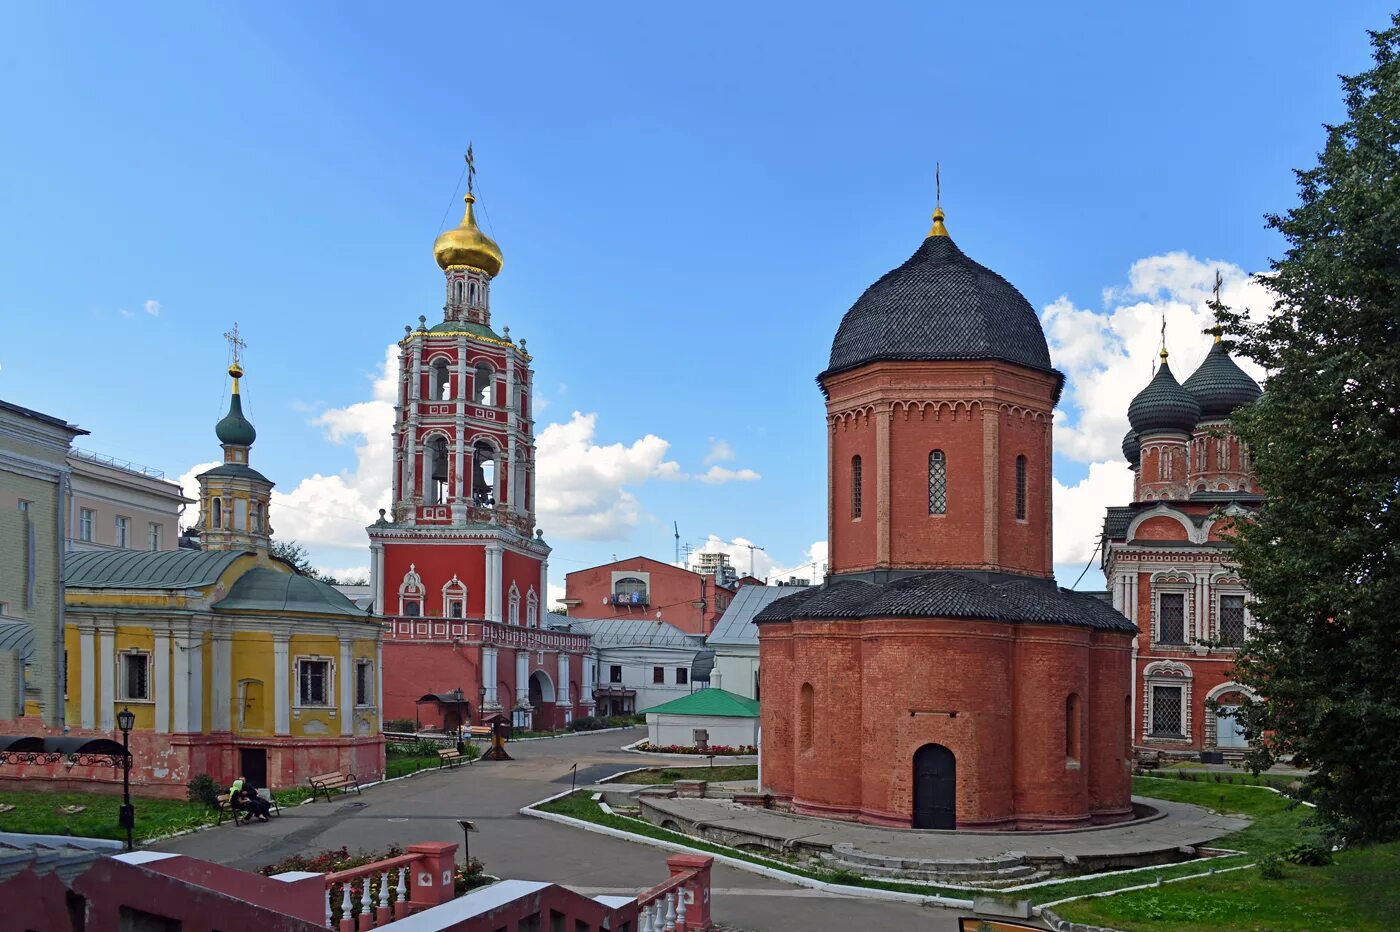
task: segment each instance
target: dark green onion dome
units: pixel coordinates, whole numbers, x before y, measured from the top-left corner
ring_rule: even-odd
[[[1231,357],[1225,344],[1217,334],[1216,341],[1205,359],[1195,372],[1183,383],[1183,388],[1194,396],[1201,408],[1201,420],[1228,418],[1236,408],[1251,403],[1260,397],[1262,391],[1258,384],[1243,371]]]
[[[833,342],[829,364],[819,379],[875,361],[1001,360],[1061,376],[1052,367],[1046,340],[1037,316],[1029,302],[1004,278],[967,257],[946,233],[941,210],[936,213],[934,227],[917,251],[906,262],[874,282],[845,314]]]
[[[252,424],[247,420],[242,411],[239,390],[239,381],[244,371],[236,364],[230,367],[229,372],[234,381],[228,414],[216,424],[216,435],[221,443],[248,446],[252,445],[256,438],[256,431]]]
[[[1136,432],[1130,429],[1123,439],[1121,448],[1124,456],[1131,465],[1136,466],[1139,464],[1141,455],[1141,445]]]
[[[1128,417],[1133,430],[1140,438],[1149,433],[1164,431],[1191,433],[1200,417],[1200,406],[1196,399],[1179,384],[1170,369],[1165,348],[1161,355],[1161,364],[1152,380],[1129,404]]]

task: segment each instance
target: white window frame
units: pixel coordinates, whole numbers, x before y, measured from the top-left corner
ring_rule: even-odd
[[[131,520],[129,516],[117,515],[114,520],[114,526],[115,544],[118,548],[129,549],[131,540],[130,531],[130,522]]]
[[[84,542],[93,542],[93,536],[95,513],[95,509],[79,508],[79,539]]]
[[[1154,580],[1152,584],[1151,608],[1152,612],[1152,644],[1165,647],[1184,648],[1191,644],[1193,610],[1194,610],[1194,585],[1189,582],[1158,581]],[[1161,599],[1162,595],[1180,595],[1182,599],[1182,638],[1180,642],[1166,642],[1162,640],[1161,621]]]
[[[1219,587],[1213,594],[1213,624],[1215,640],[1220,642],[1223,637],[1222,613],[1222,601],[1224,597],[1240,597],[1243,601],[1243,637],[1247,637],[1251,628],[1252,620],[1248,602],[1247,591],[1242,587]],[[1241,645],[1225,645],[1221,643],[1221,649],[1238,650]]]
[[[158,522],[148,522],[148,536],[149,550],[156,551],[160,550],[163,542],[163,526]]]
[[[374,667],[374,661],[368,658],[359,658],[355,661],[354,698],[354,706],[361,709],[376,707]],[[362,702],[360,692],[361,676],[364,676],[364,697],[367,701]]]
[[[1165,741],[1189,741],[1192,737],[1193,678],[1191,670],[1187,664],[1171,661],[1157,661],[1147,665],[1143,673],[1143,715],[1141,732],[1142,738]],[[1181,703],[1181,733],[1173,735],[1158,735],[1153,733],[1152,728],[1154,705],[1154,687],[1180,687]]]
[[[520,608],[521,602],[520,593],[517,585],[512,582],[509,594],[508,611],[508,624],[519,626],[520,623]]]
[[[443,617],[465,619],[467,610],[468,589],[455,573],[450,580],[442,587],[442,609]],[[454,604],[461,605],[461,611],[459,615],[453,615],[451,610]]]
[[[526,623],[528,627],[539,627],[539,599],[532,585],[528,592],[526,602]]]
[[[398,614],[405,617],[409,614],[405,609],[406,604],[412,602],[417,604],[419,610],[417,616],[411,617],[422,617],[424,613],[425,591],[421,578],[416,571],[416,564],[411,563],[409,569],[405,574],[398,590],[399,609]]]
[[[295,680],[295,709],[336,709],[335,676],[335,658],[317,655],[302,655],[295,658],[294,666]],[[309,663],[326,663],[325,692],[325,701],[320,703],[308,702],[303,699],[302,684],[303,665]]]
[[[153,658],[151,652],[138,649],[129,649],[118,652],[117,656],[116,683],[117,688],[114,692],[118,700],[124,702],[154,702],[155,689],[153,682]],[[136,658],[144,659],[146,695],[141,697],[128,695],[128,662]]]

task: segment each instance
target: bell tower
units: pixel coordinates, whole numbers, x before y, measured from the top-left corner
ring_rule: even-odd
[[[469,155],[469,181],[461,223],[437,236],[432,254],[444,276],[445,298],[441,322],[430,326],[426,314],[403,330],[393,443],[392,502],[369,529],[372,555],[371,572],[376,614],[473,619],[532,626],[540,625],[549,549],[534,526],[535,444],[531,411],[533,372],[525,341],[512,341],[508,326],[497,334],[492,325],[491,288],[504,263],[499,245],[480,228],[475,217],[474,166]]]
[[[228,369],[232,384],[228,414],[217,423],[215,432],[222,446],[224,462],[199,476],[201,512],[200,537],[202,547],[207,550],[268,550],[272,531],[269,518],[270,495],[274,484],[249,464],[249,454],[256,437],[256,430],[243,413],[240,386],[244,371],[240,364],[241,351],[245,346],[236,324],[226,336],[232,349],[232,362]]]

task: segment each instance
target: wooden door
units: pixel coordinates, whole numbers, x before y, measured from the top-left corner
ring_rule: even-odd
[[[929,829],[954,829],[956,824],[956,760],[951,750],[939,744],[928,744],[919,748],[914,757],[914,807],[911,827]]]

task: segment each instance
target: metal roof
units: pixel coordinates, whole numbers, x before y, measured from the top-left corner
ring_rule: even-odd
[[[707,688],[641,711],[645,714],[666,714],[696,716],[749,718],[758,718],[760,706],[757,701],[717,688]]]
[[[802,590],[808,587],[748,585],[740,588],[706,640],[708,644],[756,645],[758,641],[758,632],[753,620],[756,615],[772,601]]]
[[[593,646],[601,649],[631,647],[659,647],[697,650],[704,646],[704,638],[698,635],[690,635],[665,622],[649,620],[607,619],[585,619],[569,618],[569,624],[573,631],[589,635]]]
[[[350,616],[362,619],[368,617],[365,612],[330,585],[309,577],[262,567],[257,567],[241,575],[233,585],[227,597],[213,606],[218,611],[263,611]]]
[[[64,583],[67,587],[97,589],[178,589],[197,588],[212,585],[234,561],[250,551],[210,551],[181,549],[169,551],[102,550],[98,551],[68,551],[65,557]]]
[[[7,622],[0,622],[0,650],[17,650],[22,661],[29,662],[33,660],[36,637],[33,627],[25,622]]]

